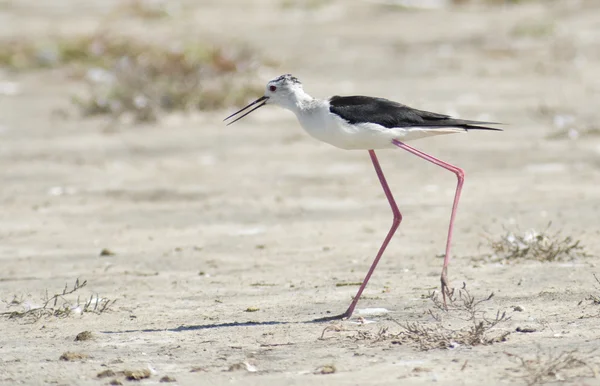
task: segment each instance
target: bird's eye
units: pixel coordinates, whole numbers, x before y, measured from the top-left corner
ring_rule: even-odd
[[[277,89],[277,87],[273,85],[272,84],[269,88],[269,89],[271,92],[275,92]]]

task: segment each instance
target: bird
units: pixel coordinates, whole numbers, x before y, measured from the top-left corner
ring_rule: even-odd
[[[352,150],[367,150],[376,173],[391,208],[393,216],[392,224],[353,300],[345,312],[322,320],[346,319],[351,317],[360,298],[375,269],[402,220],[402,216],[387,182],[376,154],[375,150],[399,148],[456,174],[457,182],[449,223],[444,259],[440,280],[444,305],[447,309],[446,296],[453,296],[447,276],[454,225],[458,205],[465,177],[464,170],[406,144],[409,141],[443,134],[464,133],[472,130],[501,131],[503,129],[488,126],[501,124],[494,122],[486,122],[453,118],[447,115],[415,109],[400,103],[383,98],[357,95],[353,96],[333,96],[327,99],[314,98],[304,91],[303,84],[292,74],[284,74],[266,83],[264,95],[224,119],[228,126],[266,105],[276,105],[294,113],[303,129],[312,137],[341,149]]]

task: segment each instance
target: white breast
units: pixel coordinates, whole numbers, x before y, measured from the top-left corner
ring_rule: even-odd
[[[330,112],[328,103],[324,103],[298,112],[297,116],[301,125],[310,135],[319,140],[343,149],[374,149],[389,148],[393,146],[391,140],[395,137],[389,129],[376,124],[364,123],[353,125],[350,124],[340,117]]]

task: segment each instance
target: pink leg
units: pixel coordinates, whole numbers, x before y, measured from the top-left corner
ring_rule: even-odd
[[[381,168],[375,153],[372,149],[368,151],[376,172],[392,210],[393,216],[393,223],[377,254],[375,259],[372,264],[356,295],[346,312],[339,317],[344,318],[349,318],[352,314],[359,300],[361,295],[374,271],[386,248],[401,222],[402,216],[397,206],[391,191],[388,185]]]
[[[446,307],[446,295],[451,293],[447,276],[447,271],[450,259],[450,252],[451,242],[455,217],[460,195],[464,181],[464,171],[460,168],[442,161],[432,156],[422,152],[397,140],[392,140],[393,144],[434,164],[442,167],[456,174],[458,180],[450,220],[443,266],[441,277],[441,284],[444,303]]]

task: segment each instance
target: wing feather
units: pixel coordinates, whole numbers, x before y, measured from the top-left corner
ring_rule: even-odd
[[[363,96],[332,96],[329,101],[331,112],[340,116],[351,124],[372,122],[387,128],[406,127],[419,127],[440,128],[457,127],[465,129],[496,130],[501,131],[501,129],[484,126],[481,125],[498,124],[493,122],[485,122],[470,120],[455,119],[447,115],[414,109],[400,103],[386,99]]]

